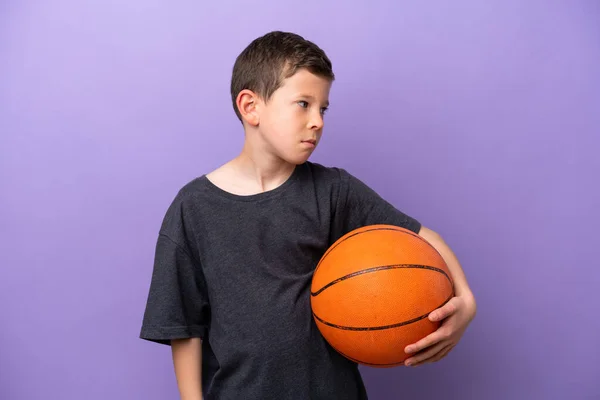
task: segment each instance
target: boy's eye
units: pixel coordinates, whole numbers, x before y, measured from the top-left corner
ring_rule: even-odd
[[[297,104],[301,106],[303,108],[308,108],[309,104],[307,101],[305,101],[302,100],[297,102]],[[328,110],[328,107],[322,107],[320,110],[321,115],[325,115]]]

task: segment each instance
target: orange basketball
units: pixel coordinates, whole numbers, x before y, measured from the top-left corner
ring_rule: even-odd
[[[379,368],[401,365],[409,355],[404,352],[406,346],[416,342],[436,330],[440,323],[431,321],[427,318],[430,312],[444,305],[453,295],[453,285],[450,273],[443,258],[425,239],[410,231],[396,226],[384,225],[372,225],[360,228],[348,233],[335,242],[322,257],[314,272],[311,288],[311,307],[316,324],[327,342],[342,355],[357,363]]]

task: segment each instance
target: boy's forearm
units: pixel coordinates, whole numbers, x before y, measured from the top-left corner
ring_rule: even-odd
[[[174,340],[171,343],[174,368],[181,400],[202,400],[202,395],[201,376],[202,354],[201,339],[197,338]]]
[[[456,256],[440,235],[424,226],[418,234],[428,241],[440,254],[446,263],[453,279],[456,296],[461,296],[468,300],[473,302],[472,306],[475,306],[475,300],[472,292],[469,286],[463,270]]]

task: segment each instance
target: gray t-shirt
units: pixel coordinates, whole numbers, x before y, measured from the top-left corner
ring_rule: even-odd
[[[418,233],[421,224],[395,208],[362,182],[343,169],[307,162],[298,166],[286,182],[273,190],[249,196],[234,195],[215,186],[204,175],[186,184],[179,192],[167,211],[158,236],[154,266],[140,337],[157,343],[170,344],[170,339],[202,337],[202,381],[205,400],[222,399],[299,400],[366,399],[367,395],[357,365],[337,353],[322,337],[313,319],[310,304],[310,285],[314,269],[329,246],[346,233],[361,226],[376,224],[396,225]]]

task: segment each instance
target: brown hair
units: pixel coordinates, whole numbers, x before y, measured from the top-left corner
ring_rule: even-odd
[[[314,74],[333,81],[335,77],[332,68],[332,64],[324,51],[315,44],[294,33],[273,31],[252,41],[239,55],[234,64],[231,82],[231,94],[233,106],[237,116],[242,121],[241,115],[236,104],[236,99],[239,92],[245,89],[251,90],[267,102],[271,96],[281,85],[284,79],[292,76],[300,69],[304,68]]]

